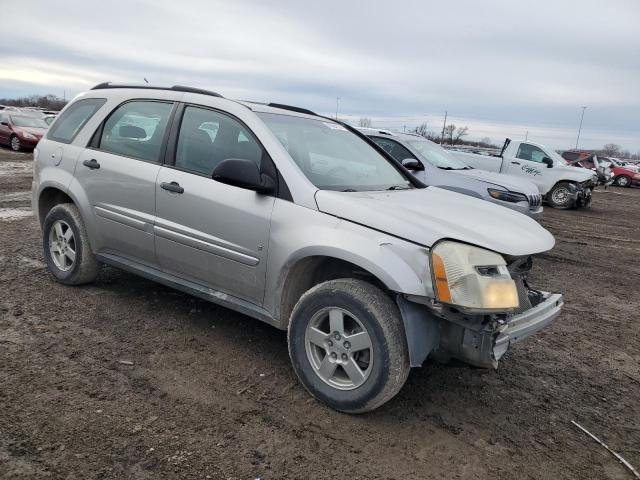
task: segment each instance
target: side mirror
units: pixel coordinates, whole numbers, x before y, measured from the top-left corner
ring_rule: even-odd
[[[238,159],[233,158],[226,159],[219,163],[213,171],[212,178],[217,181],[226,184],[255,191],[259,193],[272,193],[275,188],[275,181],[269,176],[265,174],[261,174],[255,162],[245,159]]]
[[[548,157],[544,157],[541,162],[547,165],[547,168],[552,168],[553,166],[553,161],[552,159]]]
[[[406,169],[411,170],[421,170],[422,166],[418,160],[412,158],[408,158],[403,160],[402,161],[401,163]]]
[[[122,125],[119,129],[119,136],[123,138],[134,139],[142,139],[147,137],[146,131],[142,128],[137,126],[129,125]]]
[[[3,122],[0,122],[0,126],[1,125],[9,127],[9,123],[5,121],[1,121]]]

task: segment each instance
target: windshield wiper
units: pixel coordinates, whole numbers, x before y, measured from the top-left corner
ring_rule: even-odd
[[[393,185],[386,189],[389,190],[408,190],[409,188],[410,187],[406,187],[399,185]]]
[[[357,190],[350,188],[346,188],[348,189],[340,190],[342,192],[356,192]]]

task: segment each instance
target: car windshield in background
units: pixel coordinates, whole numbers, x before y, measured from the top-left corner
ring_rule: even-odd
[[[459,170],[470,169],[470,167],[458,160],[441,147],[426,140],[414,139],[407,141],[414,149],[418,151],[423,158],[425,160],[435,167],[448,170]]]
[[[279,114],[257,113],[260,117],[273,132],[308,179],[319,189],[343,191],[369,191],[412,188],[410,181],[387,160],[363,140],[339,124],[326,120],[319,120]]]
[[[20,127],[43,128],[48,128],[47,123],[43,119],[34,117],[16,116],[11,116],[11,119],[14,125]]]
[[[553,150],[549,149],[549,154],[555,165],[560,165],[560,166],[569,164],[568,161],[561,156],[556,152]]]

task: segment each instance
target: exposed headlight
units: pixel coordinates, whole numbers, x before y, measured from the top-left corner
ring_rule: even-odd
[[[452,241],[444,241],[439,243],[432,249],[431,254],[434,288],[438,301],[468,310],[493,311],[502,311],[514,309],[520,306],[516,286],[510,275],[503,257],[495,252],[469,245]]]
[[[32,140],[36,140],[37,138],[37,137],[27,132],[22,132],[22,136],[26,139]]]
[[[487,189],[490,196],[496,199],[508,202],[512,202],[512,203],[524,201],[528,201],[527,197],[523,194],[519,193],[494,189]]]

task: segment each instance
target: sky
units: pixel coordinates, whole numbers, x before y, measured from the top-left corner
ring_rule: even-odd
[[[404,130],[426,122],[430,130],[441,131],[445,110],[451,123],[469,126],[469,139],[488,138],[501,144],[505,136],[539,142],[555,148],[575,147],[582,106],[586,106],[579,147],[593,149],[612,142],[634,152],[640,151],[640,0],[541,0],[533,2],[487,0],[429,1],[324,1],[173,0],[81,1],[21,0],[17,9],[14,0],[0,0],[0,11],[11,11],[11,21],[2,21],[0,49],[0,98],[49,93],[69,98],[104,81],[142,83],[145,78],[154,85],[187,85],[214,90],[229,98],[286,103],[333,115],[355,122],[362,117],[371,118],[375,127]]]

